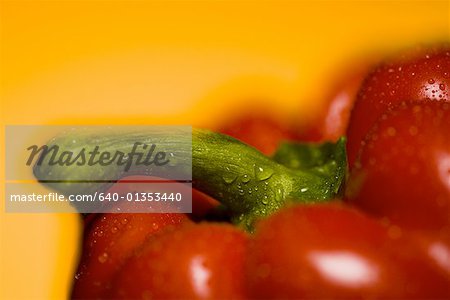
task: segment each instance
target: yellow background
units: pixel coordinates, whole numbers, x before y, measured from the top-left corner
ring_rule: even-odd
[[[290,116],[304,123],[316,112],[331,82],[368,57],[372,58],[413,44],[449,39],[449,1],[238,1],[168,1],[1,1],[0,71],[1,81],[1,140],[4,141],[4,124],[138,124],[173,123],[206,126],[231,118],[235,114],[264,105],[280,116]],[[80,221],[75,214],[1,214],[1,263],[0,298],[66,298],[70,286],[80,237]],[[1,156],[5,157],[3,144]]]

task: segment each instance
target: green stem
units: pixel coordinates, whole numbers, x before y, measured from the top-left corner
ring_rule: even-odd
[[[337,167],[333,174],[323,175],[312,169],[299,169],[289,168],[265,156],[255,149],[235,139],[221,134],[198,130],[194,132],[192,143],[193,147],[193,173],[194,187],[221,201],[232,213],[233,222],[251,227],[255,219],[272,213],[289,202],[316,202],[335,198],[338,194],[343,181],[343,176],[337,176],[338,172]],[[345,161],[342,166],[345,168]]]
[[[339,193],[345,178],[345,149],[343,139],[336,146],[336,151],[327,151],[325,159],[322,157],[319,165],[310,164],[312,158],[308,157],[309,165],[303,168],[296,168],[294,163],[297,158],[305,160],[305,149],[311,150],[311,146],[303,146],[300,152],[296,149],[289,161],[278,160],[276,154],[273,160],[255,149],[229,136],[204,130],[194,129],[192,134],[192,172],[193,187],[217,199],[230,211],[233,222],[248,228],[252,227],[255,220],[272,213],[290,202],[315,202],[335,198]],[[123,134],[95,135],[73,131],[55,139],[47,146],[55,145],[76,152],[76,148],[100,146],[102,151],[128,151],[136,141],[153,144],[163,141],[168,147],[181,144],[188,145],[191,141],[185,134],[166,136],[157,136],[143,132]],[[64,179],[88,181],[114,177],[121,178],[121,172],[116,164],[105,166],[92,166],[85,168],[55,165],[49,165],[44,159],[44,164],[34,166],[34,174],[39,180]],[[110,183],[85,185],[86,190],[80,191],[80,185],[47,182],[46,184],[62,193],[85,193],[108,188]],[[134,167],[132,174],[145,174],[150,170]],[[76,139],[76,146],[71,142]],[[296,154],[301,152],[301,157]]]

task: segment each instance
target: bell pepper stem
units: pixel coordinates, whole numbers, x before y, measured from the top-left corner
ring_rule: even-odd
[[[338,149],[344,152],[337,160],[333,156],[327,163],[331,168],[326,172],[321,172],[316,168],[294,168],[285,162],[279,163],[275,160],[264,155],[257,150],[229,136],[201,129],[194,129],[192,133],[192,178],[193,187],[213,197],[222,203],[230,212],[232,221],[247,229],[252,230],[255,220],[272,213],[288,203],[295,202],[302,202],[306,203],[329,200],[338,196],[345,180],[345,140],[340,140]],[[113,174],[119,178],[120,174],[117,165],[84,170],[56,165],[42,164],[33,166],[35,177],[54,189],[65,194],[76,192],[80,193],[93,191],[86,191],[74,190],[74,185],[55,184],[51,183],[51,178],[66,179],[100,180],[102,176]],[[158,143],[158,139],[153,136],[147,137],[145,132],[128,135],[114,135],[93,139],[76,131],[72,131],[52,140],[49,146],[56,144],[74,148],[69,142],[75,139],[81,141],[81,146],[85,147],[95,145],[101,146],[105,150],[113,151],[132,147],[135,140],[152,143]],[[171,139],[176,143],[190,142],[183,135],[160,137],[167,144]],[[112,184],[108,183],[101,184],[91,185],[86,187],[105,190]],[[135,174],[146,175],[142,170],[137,168],[129,170]],[[111,143],[115,140],[119,143]]]

